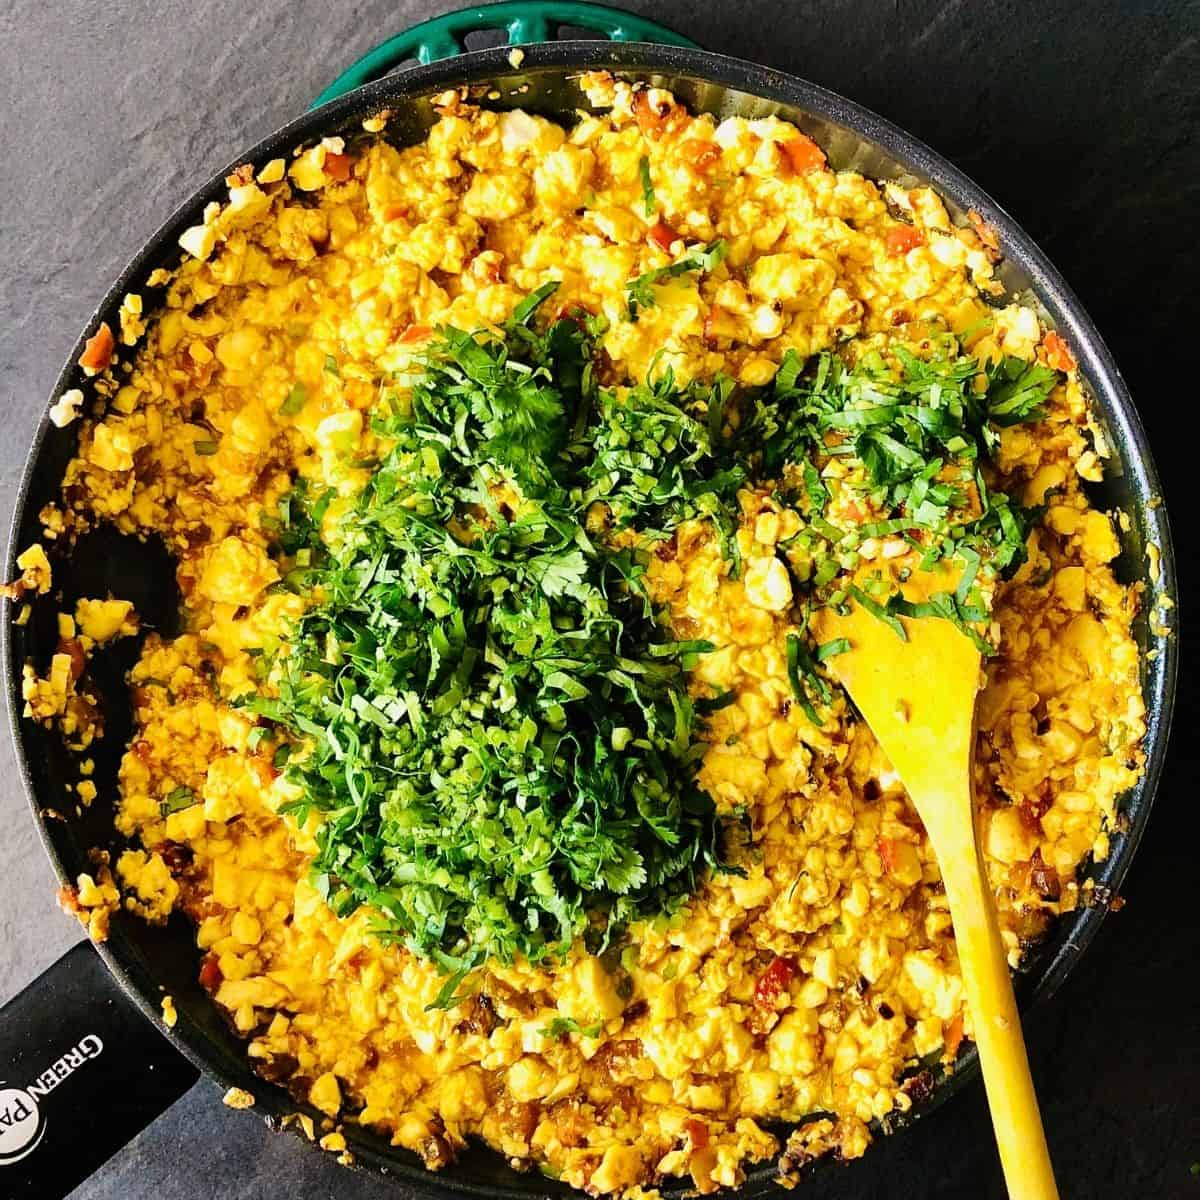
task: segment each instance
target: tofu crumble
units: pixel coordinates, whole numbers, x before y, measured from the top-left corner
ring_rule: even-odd
[[[1082,484],[1102,476],[1105,456],[1070,347],[997,284],[995,235],[979,220],[957,227],[937,195],[831,168],[819,146],[787,121],[692,115],[668,93],[596,74],[583,80],[591,108],[569,129],[520,110],[495,112],[448,92],[424,141],[397,147],[377,120],[361,137],[327,139],[290,159],[238,168],[226,200],[182,236],[183,265],[147,283],[165,289],[160,310],[128,296],[117,331],[99,330],[83,355],[91,396],[69,394],[54,420],[78,423],[79,449],[8,594],[49,592],[54,554],[99,524],[163,542],[173,556],[182,602],[181,634],[143,633],[127,600],[89,597],[60,617],[60,644],[47,669],[25,668],[26,716],[58,729],[81,756],[104,727],[86,682],[88,657],[114,638],[143,637],[129,680],[136,728],[120,768],[114,824],[128,845],[63,899],[100,938],[119,907],[158,923],[179,908],[195,922],[202,984],[235,1027],[256,1069],[334,1122],[364,1124],[439,1170],[472,1138],[590,1194],[633,1194],[676,1176],[703,1193],[740,1183],[751,1164],[778,1158],[785,1176],[819,1155],[862,1156],[877,1130],[919,1104],[971,1035],[948,908],[931,846],[896,774],[840,692],[817,723],[795,700],[787,642],[796,629],[790,547],[801,520],[772,487],[748,485],[737,496],[736,571],[712,521],[687,518],[646,568],[647,593],[675,635],[712,644],[690,670],[694,695],[730,697],[708,717],[697,781],[722,814],[741,813],[751,840],[736,872],[711,872],[674,916],[635,922],[619,955],[590,953],[581,938],[562,962],[485,962],[458,1004],[438,1003],[447,979],[436,963],[378,935],[370,905],[339,917],[312,880],[321,815],[288,810],[297,793],[238,698],[263,688],[257,662],[285,643],[314,598],[289,589],[271,525],[296,485],[332,492],[322,528],[335,530],[368,484],[383,447],[372,419],[385,388],[406,387],[436,329],[495,329],[546,283],[553,311],[602,318],[599,367],[612,387],[670,373],[680,386],[724,375],[746,389],[769,385],[787,356],[850,355],[948,332],[983,364],[1006,356],[1061,372],[1040,419],[999,430],[994,476],[1021,504],[1039,509],[1020,569],[994,587],[974,767],[982,850],[1013,967],[1059,915],[1091,900],[1076,872],[1089,856],[1104,858],[1121,796],[1141,778],[1146,724],[1132,624],[1140,594],[1112,574],[1120,546],[1109,515],[1091,506]],[[896,533],[865,539],[858,553],[882,570],[912,550]],[[685,255],[720,242],[724,256],[706,271],[670,271]],[[630,283],[653,271],[654,302],[630,315]]]

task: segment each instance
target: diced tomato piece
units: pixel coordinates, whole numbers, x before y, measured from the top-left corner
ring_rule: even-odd
[[[923,871],[921,860],[916,846],[910,839],[879,837],[876,844],[885,872],[903,887],[911,887],[920,881]]]
[[[669,127],[677,123],[677,106],[665,100],[651,101],[649,91],[640,90],[633,96],[632,111],[639,128],[645,136],[657,138]]]
[[[265,787],[269,786],[280,773],[273,765],[273,752],[265,753],[261,751],[247,759],[247,766],[258,778],[261,785]]]
[[[107,323],[102,322],[93,336],[87,340],[84,351],[79,360],[79,364],[86,369],[95,372],[102,371],[111,364],[115,347],[115,339],[111,329]]]
[[[1066,373],[1076,369],[1076,361],[1066,342],[1057,332],[1051,331],[1046,334],[1042,343],[1048,365],[1057,370]]]
[[[57,890],[56,898],[61,910],[68,915],[78,915],[81,911],[78,896],[78,889],[69,885],[64,885]]]
[[[213,954],[207,954],[202,962],[199,974],[199,983],[210,993],[215,991],[220,985],[224,978],[217,956]]]
[[[824,168],[827,162],[825,154],[813,140],[800,133],[797,137],[777,144],[789,165],[793,174],[803,174]]]
[[[885,870],[889,873],[895,872],[898,864],[898,852],[896,842],[890,838],[881,836],[877,838],[876,846]]]
[[[733,315],[725,309],[717,305],[711,305],[706,313],[703,324],[703,336],[707,346],[714,347],[723,339],[734,339],[738,333],[738,327],[737,322]]]
[[[382,217],[385,222],[390,222],[401,219],[407,218],[407,210],[403,205],[395,204],[385,206],[382,212]]]
[[[672,244],[681,237],[670,225],[660,220],[649,230],[647,237],[649,242],[664,253],[669,253]]]
[[[399,344],[408,345],[427,339],[433,332],[432,328],[425,324],[410,324],[398,338]]]
[[[947,1027],[944,1036],[944,1042],[943,1061],[955,1061],[964,1036],[963,1017],[959,1014],[953,1018]]]
[[[494,284],[501,282],[503,276],[502,267],[504,259],[498,251],[481,251],[476,253],[469,259],[469,268],[473,274],[487,282]]]
[[[685,1121],[682,1128],[688,1137],[693,1150],[702,1150],[709,1144],[710,1139],[708,1126],[703,1122],[693,1118]]]
[[[350,176],[353,164],[351,156],[345,154],[327,153],[324,161],[323,168],[326,175],[336,182],[345,182]]]
[[[754,1001],[756,1007],[769,1011],[774,1009],[777,998],[787,988],[795,974],[795,967],[791,960],[777,956],[760,977],[755,988]]]
[[[722,150],[715,142],[705,139],[696,138],[682,142],[679,147],[680,154],[692,169],[699,173],[707,173],[722,159]]]
[[[896,257],[906,254],[916,247],[924,244],[925,239],[923,233],[915,227],[903,224],[899,224],[888,230],[885,236],[885,244],[888,255],[892,257]]]

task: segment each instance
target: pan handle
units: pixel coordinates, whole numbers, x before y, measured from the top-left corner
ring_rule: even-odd
[[[199,1073],[134,1006],[88,942],[76,945],[0,1011],[0,1196],[60,1200],[191,1087]]]
[[[310,107],[314,109],[361,85],[379,78],[403,63],[414,60],[424,64],[465,53],[465,37],[474,31],[501,30],[506,33],[508,46],[555,40],[556,32],[564,26],[586,29],[603,35],[611,41],[642,41],[695,48],[695,42],[649,19],[606,6],[571,0],[509,0],[505,2],[452,11],[417,25],[381,43],[345,71],[318,96]]]

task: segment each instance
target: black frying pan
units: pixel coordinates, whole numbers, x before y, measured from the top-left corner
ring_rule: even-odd
[[[429,97],[448,87],[472,83],[501,91],[494,107],[522,107],[564,121],[588,104],[574,80],[580,70],[602,68],[668,88],[694,110],[752,117],[774,114],[795,122],[825,148],[834,167],[855,167],[870,177],[933,183],[957,221],[973,208],[997,229],[1006,260],[1001,276],[1010,292],[1032,294],[1075,352],[1116,455],[1096,502],[1130,517],[1118,571],[1125,583],[1146,579],[1148,543],[1161,549],[1160,586],[1175,594],[1174,561],[1157,475],[1129,393],[1100,335],[1059,274],[1010,216],[945,160],[889,123],[849,101],[794,77],[708,52],[672,46],[569,41],[526,46],[524,62],[514,70],[505,48],[476,51],[373,82],[298,119],[235,160],[259,165],[325,136],[360,132],[362,118],[386,107],[394,112],[387,135],[401,144],[419,140],[436,118]],[[298,1108],[288,1095],[251,1072],[244,1050],[198,983],[193,927],[180,915],[161,929],[120,913],[99,953],[107,972],[86,944],[73,950],[5,1009],[0,1027],[0,1194],[48,1196],[69,1190],[191,1084],[198,1067],[223,1085],[247,1090],[256,1098],[255,1111],[275,1125]],[[89,868],[88,848],[117,845],[111,822],[117,766],[132,723],[123,677],[138,652],[136,645],[120,643],[94,660],[94,675],[105,702],[106,735],[94,748],[99,799],[78,818],[69,792],[76,768],[56,736],[13,716],[17,759],[46,848],[65,883]],[[162,549],[100,530],[55,564],[55,594],[43,599],[26,625],[17,627],[9,610],[0,624],[10,714],[21,712],[20,673],[27,659],[44,668],[57,640],[53,614],[79,596],[111,594],[133,600],[147,625],[171,633],[177,601],[172,565]],[[1124,832],[1114,833],[1109,859],[1085,868],[1101,896],[1118,889],[1145,826],[1167,745],[1177,662],[1176,640],[1153,633],[1144,615],[1136,625],[1149,720],[1146,775],[1123,802]],[[494,1153],[475,1147],[441,1176],[426,1175],[414,1157],[351,1125],[347,1132],[355,1162],[419,1188],[501,1198],[566,1194],[567,1188],[534,1174],[518,1176]],[[55,495],[75,445],[74,429],[59,430],[44,420],[35,434],[19,495],[5,570],[13,579],[15,554],[41,535],[37,512]],[[178,237],[208,202],[224,198],[226,171],[221,171],[154,235],[110,290],[85,334],[102,318],[117,328],[116,310],[125,291],[142,291],[151,307],[157,294],[144,284],[152,269],[179,264]],[[1069,915],[1033,955],[1017,986],[1025,1004],[1047,997],[1059,986],[1098,930],[1106,910],[1102,905]],[[978,1066],[971,1050],[918,1113],[943,1100],[975,1075]],[[80,384],[81,337],[51,397]],[[767,1193],[774,1171],[763,1165],[743,1185],[746,1197]],[[174,997],[179,1023],[166,1030],[159,1009],[164,992]]]

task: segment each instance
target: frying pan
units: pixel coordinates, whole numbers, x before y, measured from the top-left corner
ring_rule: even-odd
[[[1092,502],[1127,515],[1117,570],[1122,581],[1175,595],[1175,570],[1167,519],[1151,454],[1127,388],[1100,335],[1058,272],[1010,216],[947,161],[882,118],[824,89],[783,73],[695,48],[684,38],[633,15],[585,4],[531,2],[499,5],[449,14],[384,43],[327,89],[316,108],[241,155],[176,212],[144,246],[106,296],[59,376],[51,401],[83,382],[76,361],[99,319],[117,328],[116,311],[126,291],[142,292],[151,311],[162,294],[145,286],[150,271],[179,264],[178,237],[211,201],[224,198],[226,173],[241,162],[262,163],[327,136],[359,133],[363,118],[389,108],[388,137],[402,145],[419,140],[437,118],[430,99],[446,88],[469,84],[495,108],[520,107],[567,122],[588,105],[575,78],[583,70],[602,69],[669,89],[695,112],[790,119],[822,145],[834,167],[856,169],[871,178],[933,184],[958,222],[973,209],[997,229],[1005,258],[1000,277],[1010,293],[1033,305],[1073,348],[1114,454],[1106,481],[1095,489]],[[182,1093],[201,1070],[227,1088],[241,1088],[255,1097],[254,1110],[274,1126],[298,1127],[292,1114],[304,1112],[321,1128],[321,1116],[254,1074],[239,1040],[197,982],[199,954],[191,925],[179,914],[161,928],[119,912],[105,944],[77,946],[4,1009],[0,1028],[0,1194],[48,1197],[67,1192]],[[93,658],[94,685],[102,699],[107,732],[90,750],[100,796],[80,813],[69,789],[78,769],[55,735],[21,718],[20,675],[26,660],[43,670],[57,642],[54,613],[85,594],[132,599],[148,628],[173,633],[178,600],[171,561],[162,547],[102,530],[88,536],[68,555],[53,555],[55,588],[19,627],[11,604],[0,622],[4,674],[19,769],[47,852],[65,884],[92,868],[90,848],[120,849],[112,825],[117,767],[133,723],[123,678],[139,647],[121,642]],[[1084,867],[1101,901],[1119,888],[1145,826],[1166,751],[1177,664],[1177,640],[1151,628],[1146,605],[1133,630],[1141,652],[1141,682],[1149,715],[1146,775],[1123,800],[1108,859]],[[568,1188],[535,1174],[517,1175],[493,1152],[474,1146],[442,1175],[427,1175],[413,1156],[349,1122],[345,1129],[354,1163],[427,1191],[513,1199],[567,1194]],[[33,439],[16,507],[4,571],[15,578],[15,554],[40,537],[39,510],[56,495],[77,435],[43,420]],[[1046,998],[1060,985],[1095,935],[1107,911],[1103,902],[1067,915],[1032,953],[1017,985],[1024,1005]],[[978,1072],[970,1050],[915,1115],[943,1101]],[[503,46],[468,51],[464,46],[482,29],[524,44],[522,58]],[[765,1165],[751,1172],[741,1192],[755,1198],[772,1187],[773,1169]],[[162,1019],[162,996],[171,995],[179,1018],[171,1029]],[[1147,547],[1159,550],[1158,578],[1149,576]],[[417,64],[398,74],[385,73],[408,59]],[[545,40],[564,27],[570,40]],[[608,40],[579,40],[579,31]]]

